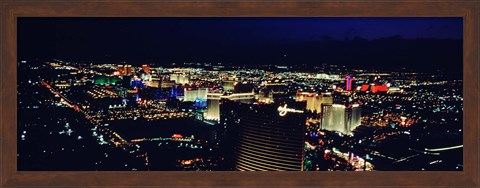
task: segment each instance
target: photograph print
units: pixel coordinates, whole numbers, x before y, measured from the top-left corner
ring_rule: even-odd
[[[211,17],[102,18],[89,17],[18,17],[17,23],[17,171],[463,171],[463,21],[461,17]]]

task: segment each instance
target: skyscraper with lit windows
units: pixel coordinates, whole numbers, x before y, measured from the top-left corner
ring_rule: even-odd
[[[238,138],[238,144],[234,154],[235,170],[242,171],[301,171],[303,163],[303,155],[305,124],[305,118],[303,110],[296,110],[287,106],[287,108],[273,104],[262,104],[260,105],[251,105],[250,108],[240,120]]]
[[[352,104],[347,106],[340,104],[327,104],[322,106],[322,111],[321,128],[329,131],[333,131],[340,132],[344,134],[348,134],[352,132],[355,128],[361,124],[361,107],[357,104]]]

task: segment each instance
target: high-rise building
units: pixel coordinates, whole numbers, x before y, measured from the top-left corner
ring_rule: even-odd
[[[205,119],[209,120],[213,120],[220,121],[220,114],[221,102],[222,100],[227,101],[239,102],[240,103],[249,104],[253,102],[255,98],[255,93],[251,92],[253,93],[234,93],[229,95],[221,93],[207,93],[207,109],[205,115]]]
[[[238,144],[238,132],[240,121],[245,115],[249,110],[250,104],[242,103],[226,99],[219,99],[217,100],[212,100],[214,106],[220,106],[217,108],[219,111],[219,126],[223,127],[219,131],[218,143],[219,141],[219,147],[225,159],[218,165],[224,170],[232,171],[235,170],[234,153]],[[218,112],[214,110],[213,112]]]
[[[344,134],[348,134],[352,132],[355,128],[361,124],[361,107],[357,104],[347,106],[340,104],[326,104],[322,106],[322,113],[321,128],[329,131],[333,131],[340,132]]]
[[[349,107],[351,110],[351,122],[349,127],[351,131],[352,130],[353,130],[360,125],[361,125],[361,108],[358,104],[354,104]],[[349,113],[350,113],[350,112],[346,112]]]
[[[192,88],[188,87],[190,88],[184,88],[184,101],[187,102],[192,102],[196,100],[198,98],[206,101],[207,97],[208,88]]]
[[[344,78],[346,85],[345,89],[346,88],[345,90],[350,91],[354,90],[352,88],[353,82],[355,79],[354,77],[348,76]]]
[[[303,167],[303,154],[305,127],[306,118],[303,110],[297,110],[284,105],[280,106],[273,104],[260,104],[258,105],[251,105],[249,110],[245,114],[239,121],[238,138],[238,144],[235,148],[234,157],[234,169],[240,171],[301,171]]]
[[[173,81],[175,81],[176,84],[179,84],[184,85],[189,83],[189,77],[183,74],[171,74],[170,76],[170,80]]]
[[[321,96],[317,95],[319,94],[314,94],[316,95],[310,97],[306,97],[306,109],[311,111],[319,113],[320,111],[320,105]]]
[[[296,101],[299,102],[306,101],[306,109],[313,112],[320,113],[322,104],[332,104],[333,102],[333,98],[331,94],[332,93],[323,93],[319,94],[314,92],[297,92],[296,97]]]
[[[204,116],[206,120],[212,120],[219,121],[220,119],[220,99],[207,99],[207,108],[206,112]]]

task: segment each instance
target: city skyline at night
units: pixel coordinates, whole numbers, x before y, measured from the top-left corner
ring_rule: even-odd
[[[461,18],[354,18],[304,17],[226,18],[206,17],[202,18],[175,17],[171,18],[18,18],[18,58],[17,67],[18,99],[17,166],[20,171],[68,170],[92,171],[296,171],[463,171],[463,88],[462,71],[463,22]]]

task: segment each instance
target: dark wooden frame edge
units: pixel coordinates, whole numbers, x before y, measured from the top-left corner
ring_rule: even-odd
[[[67,186],[91,187],[112,186],[321,186],[376,186],[408,186],[435,187],[444,186],[479,187],[479,112],[479,74],[479,10],[480,6],[478,1],[414,1],[410,0],[398,2],[392,1],[324,1],[320,2],[298,1],[190,1],[73,1],[1,1],[0,22],[1,33],[0,76],[1,89],[0,112],[0,148],[1,154],[0,185],[5,187],[32,186],[62,187]],[[89,16],[113,17],[186,16],[327,16],[342,17],[354,16],[377,17],[424,17],[431,16],[464,17],[464,172],[366,172],[362,173],[348,172],[17,172],[16,167],[16,125],[17,121],[16,110],[16,57],[16,21],[18,17],[31,17],[29,16],[48,17],[66,17]]]

